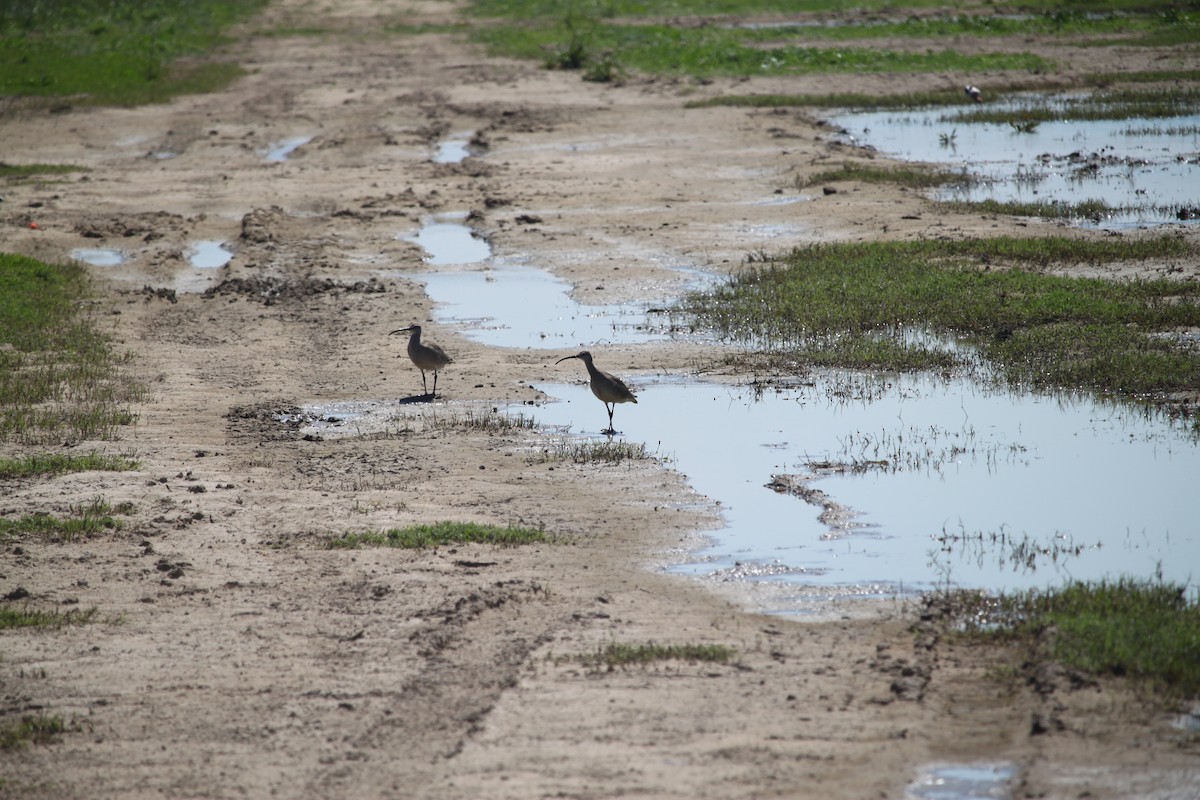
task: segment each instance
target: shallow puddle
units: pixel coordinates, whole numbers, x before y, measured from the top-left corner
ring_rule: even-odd
[[[439,143],[432,160],[436,163],[445,164],[460,163],[471,155],[469,147],[471,134],[467,133],[456,134],[451,138]]]
[[[461,327],[468,338],[493,346],[515,348],[575,348],[582,344],[642,342],[666,338],[668,334],[652,328],[647,320],[646,306],[634,304],[583,305],[570,298],[571,285],[543,270],[530,267],[497,264],[485,270],[418,274],[413,277],[425,284],[426,292],[437,303],[436,314],[439,321]],[[536,308],[538,313],[525,313]]]
[[[263,153],[264,160],[271,162],[282,162],[288,159],[295,150],[312,141],[313,136],[297,136],[270,143]]]
[[[1104,228],[1176,222],[1179,208],[1196,208],[1195,184],[1200,178],[1200,115],[1160,119],[1042,121],[1032,132],[1019,132],[1010,124],[968,123],[947,119],[961,109],[933,109],[840,114],[831,118],[858,142],[872,146],[886,154],[906,160],[942,164],[984,179],[965,189],[946,189],[937,194],[942,199],[1077,203],[1087,200],[1102,200],[1111,207],[1135,209],[1118,213],[1100,223]]]
[[[1143,419],[1137,411],[1080,400],[984,392],[966,382],[943,383],[916,377],[895,377],[887,387],[872,386],[870,380],[828,376],[811,385],[777,392],[683,380],[642,381],[638,403],[617,406],[614,421],[622,439],[643,442],[686,476],[693,487],[721,505],[727,527],[712,533],[713,544],[681,572],[725,578],[760,578],[853,588],[855,593],[886,595],[933,588],[946,582],[991,590],[1058,584],[1064,578],[1096,579],[1124,574],[1189,582],[1200,559],[1200,496],[1193,487],[1200,470],[1200,449],[1189,435],[1165,422]],[[552,368],[581,383],[538,387],[563,401],[538,407],[533,415],[541,425],[565,425],[595,439],[608,422],[602,403],[590,394],[577,363],[569,362]],[[599,367],[622,372],[594,350]],[[791,476],[776,490],[766,486],[777,476]]]
[[[998,763],[946,764],[927,767],[914,782],[908,786],[905,797],[914,800],[1003,800],[1012,796],[1012,782],[1018,773],[1015,766],[1007,762]]]
[[[440,215],[426,222],[415,235],[399,237],[405,240],[416,243],[426,251],[425,263],[438,266],[472,264],[485,261],[491,257],[491,248],[489,243],[468,226],[459,221],[466,218],[465,213]]]
[[[188,250],[188,260],[192,267],[204,269],[212,269],[222,267],[229,263],[234,254],[226,248],[225,242],[216,240],[207,240],[194,242]]]
[[[109,248],[78,248],[70,251],[70,258],[95,266],[108,267],[120,265],[125,261],[125,256],[121,251]]]

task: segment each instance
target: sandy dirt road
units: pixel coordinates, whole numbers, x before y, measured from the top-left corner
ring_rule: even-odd
[[[759,615],[745,590],[672,578],[658,570],[717,523],[719,509],[665,463],[580,464],[538,456],[534,432],[426,426],[411,416],[420,381],[391,330],[417,322],[456,359],[438,383],[447,416],[545,399],[537,385],[564,378],[552,352],[487,348],[437,323],[415,274],[426,268],[411,236],[432,213],[462,211],[499,256],[547,265],[586,303],[620,302],[681,287],[680,266],[735,270],[749,252],[815,241],[1038,232],[1017,220],[932,213],[918,194],[891,187],[845,185],[798,200],[797,178],[864,153],[836,144],[814,114],[726,109],[684,110],[686,99],[728,91],[827,90],[829,77],[744,84],[635,81],[614,87],[491,58],[452,35],[379,36],[383,22],[446,22],[453,3],[349,0],[320,13],[298,0],[280,0],[254,28],[301,22],[335,32],[324,36],[255,36],[229,53],[252,71],[226,91],[147,108],[7,113],[0,122],[5,161],[79,163],[90,170],[65,182],[8,186],[1,212],[4,249],[57,261],[77,247],[117,247],[129,257],[120,267],[96,268],[103,324],[152,393],[121,440],[78,445],[134,454],[144,466],[135,473],[90,473],[1,486],[0,513],[61,512],[97,496],[138,509],[120,535],[77,543],[4,545],[0,589],[24,588],[41,607],[97,609],[101,622],[56,631],[7,631],[0,638],[4,720],[35,713],[61,716],[72,728],[57,744],[0,753],[0,796],[29,798],[272,797],[317,798],[638,798],[901,797],[927,764],[1001,762],[1016,765],[1014,797],[1200,797],[1197,748],[1117,685],[1076,685],[1067,674],[1044,674],[1030,684],[995,680],[1006,654],[954,644],[904,603],[831,608],[809,618]],[[445,519],[545,527],[559,542],[520,549],[324,550],[320,543],[335,534]],[[394,404],[400,423],[387,435],[305,438],[291,420],[303,404],[357,400]],[[738,652],[730,664],[672,662],[608,671],[583,660],[610,643],[725,644]],[[606,347],[604,364],[625,376],[690,372],[713,355],[692,343]],[[231,242],[235,258],[219,271],[192,269],[185,251],[201,239]],[[460,164],[433,164],[433,145],[457,131],[473,132],[480,151]],[[284,162],[268,163],[263,152],[292,137],[306,140]],[[1071,72],[1093,69],[1094,51],[1071,52]],[[838,78],[851,91],[877,80]]]

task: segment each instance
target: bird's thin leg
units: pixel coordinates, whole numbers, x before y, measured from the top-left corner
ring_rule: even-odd
[[[615,403],[611,404],[605,402],[606,410],[608,411],[609,421],[609,431],[614,431],[613,422],[613,416],[615,409]]]
[[[438,371],[435,370],[433,373],[434,377],[433,382],[433,397],[436,397],[436,386],[438,375]]]
[[[428,391],[426,383],[425,372],[422,368],[421,372],[422,376],[423,388],[424,393],[428,396]]]

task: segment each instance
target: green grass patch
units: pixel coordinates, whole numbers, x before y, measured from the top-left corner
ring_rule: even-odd
[[[85,624],[94,620],[98,610],[94,608],[84,611],[73,610],[67,611],[41,611],[26,607],[18,608],[8,605],[0,605],[0,630],[25,627],[54,628],[60,628],[69,625]]]
[[[115,508],[101,498],[95,498],[91,502],[73,507],[70,516],[60,517],[45,513],[30,514],[14,519],[0,517],[0,541],[29,537],[56,542],[69,542],[99,534],[113,532],[123,527],[121,520],[115,518],[113,514],[129,514],[134,510],[131,505],[122,504]]]
[[[905,51],[866,46],[818,47],[780,40],[779,32],[718,26],[684,27],[652,23],[632,25],[614,23],[606,17],[571,11],[562,16],[525,18],[521,24],[480,26],[474,29],[472,36],[500,56],[540,60],[551,68],[582,69],[606,63],[611,71],[632,71],[656,75],[684,75],[701,78],[724,76],[762,76],[841,72],[947,72],[970,73],[1001,70],[1050,71],[1052,63],[1034,54],[997,52],[968,55],[950,49]]]
[[[75,103],[131,105],[165,101],[178,94],[207,91],[224,85],[242,72],[236,65],[201,62],[194,59],[227,42],[223,31],[263,9],[267,0],[42,0],[38,2],[0,4],[0,95],[68,98]]]
[[[514,546],[548,542],[550,538],[543,530],[519,527],[503,527],[473,523],[440,522],[430,525],[419,525],[403,528],[395,528],[382,532],[347,533],[328,542],[329,549],[355,549],[365,547],[390,547],[412,549],[425,549],[455,544],[483,544],[501,546]]]
[[[1150,580],[1121,579],[1116,581],[1071,583],[1061,588],[1006,594],[994,599],[971,593],[951,594],[955,620],[974,637],[1020,640],[1039,650],[1040,655],[1092,675],[1127,676],[1169,697],[1200,697],[1200,606],[1187,595],[1186,587]]]
[[[802,362],[857,368],[864,364],[860,356],[844,358],[841,353],[887,353],[872,340],[890,342],[896,356],[881,369],[909,369],[907,351],[916,348],[918,365],[930,347],[919,337],[903,337],[900,332],[918,330],[965,339],[1006,379],[1044,387],[1132,395],[1200,389],[1200,354],[1160,334],[1200,325],[1200,288],[1189,282],[1162,280],[1113,281],[1050,275],[1039,271],[1053,266],[1196,258],[1191,245],[1179,237],[1162,236],[1138,240],[1088,240],[1057,237],[819,245],[799,249],[750,268],[713,291],[691,294],[684,304],[702,326]],[[849,346],[845,340],[868,339],[864,345]]]
[[[583,657],[586,663],[612,668],[643,665],[665,661],[680,661],[726,664],[735,657],[736,651],[731,646],[712,644],[684,644],[666,645],[653,643],[629,644],[611,643],[595,654]]]
[[[67,730],[67,726],[59,716],[26,715],[18,720],[0,723],[0,751],[18,750],[31,745],[46,745],[54,743]]]
[[[16,441],[27,444],[72,443],[82,440],[113,438],[120,426],[131,424],[134,417],[128,405],[143,399],[145,390],[120,369],[125,359],[114,354],[107,338],[98,332],[84,305],[91,292],[85,268],[77,264],[52,265],[22,256],[0,253],[0,441]]]
[[[71,164],[47,164],[43,163],[23,164],[11,164],[4,162],[0,162],[0,178],[21,179],[37,176],[48,175],[61,175],[79,172],[87,172],[89,168]]]
[[[83,454],[39,453],[22,457],[8,458],[0,457],[0,479],[18,479],[34,477],[50,476],[89,471],[122,471],[137,470],[140,466],[139,462],[126,456],[102,454],[96,451],[91,451]]]

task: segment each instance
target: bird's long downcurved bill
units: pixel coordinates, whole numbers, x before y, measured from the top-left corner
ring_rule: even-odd
[[[409,332],[413,329],[411,327],[407,327],[399,330],[392,331],[389,335],[394,335]]]
[[[571,355],[562,358],[555,362],[558,364],[565,360],[579,358],[579,356],[577,355]]]

